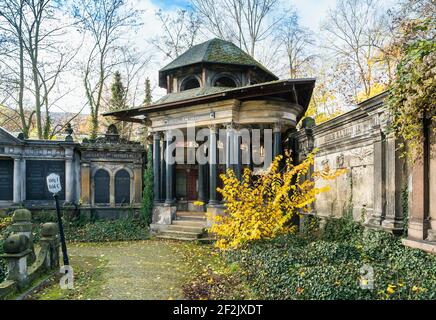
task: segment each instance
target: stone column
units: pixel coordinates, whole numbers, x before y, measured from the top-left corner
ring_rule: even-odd
[[[397,233],[401,232],[403,228],[402,213],[402,203],[401,199],[402,183],[402,161],[396,151],[398,147],[394,133],[390,133],[386,136],[385,151],[386,184],[385,186],[386,198],[386,206],[384,219],[382,222],[382,226],[392,232]],[[374,179],[377,179],[376,175]]]
[[[205,202],[206,200],[206,175],[205,177],[206,171],[206,165],[202,164],[198,164],[198,201]]]
[[[230,169],[234,169],[233,164],[235,163],[234,158],[234,129],[233,124],[231,124],[227,126],[226,135],[226,170]]]
[[[74,184],[75,186],[74,179],[74,171],[73,164],[74,150],[71,148],[66,148],[65,151],[65,202],[70,203],[74,202]]]
[[[164,202],[166,198],[166,179],[167,171],[166,173],[165,153],[165,141],[162,141],[161,145],[162,145],[161,149],[161,153],[160,172],[160,193],[162,202]]]
[[[408,239],[421,241],[426,239],[428,235],[429,223],[429,205],[430,201],[429,196],[429,160],[430,154],[429,137],[429,131],[427,125],[427,121],[423,121],[424,132],[423,153],[420,159],[418,159],[413,163],[411,173],[412,178],[411,195],[411,205],[409,206],[410,214],[408,232]]]
[[[235,173],[236,177],[240,180],[242,179],[242,156],[241,149],[242,137],[240,136],[241,135],[235,134],[234,139],[234,145],[235,163],[234,167],[235,169]]]
[[[252,142],[253,137],[252,133],[252,129],[250,129],[250,141],[248,147],[249,160],[249,164],[248,166],[251,172],[253,172],[254,168],[253,155],[253,140]]]
[[[82,162],[81,165],[81,201],[83,205],[89,205],[90,203],[91,196],[90,195],[90,163],[88,162]]]
[[[282,149],[281,130],[281,124],[279,123],[275,123],[273,127],[273,161],[277,156],[282,154]]]
[[[134,181],[133,202],[137,204],[141,203],[142,195],[142,186],[143,176],[142,165],[140,164],[135,164],[133,169],[134,179]]]
[[[160,138],[160,133],[156,132],[155,132],[153,136],[153,167],[154,179],[153,183],[154,187],[154,202],[157,203],[161,202],[161,187],[160,183],[161,173],[160,141],[161,137]]]
[[[378,125],[374,131],[373,135],[374,155],[374,175],[373,173],[374,180],[373,193],[374,191],[373,200],[373,212],[370,218],[367,223],[371,227],[380,227],[385,208],[385,157],[384,136]]]
[[[175,202],[174,191],[174,186],[173,182],[175,178],[173,175],[174,173],[174,169],[173,171],[174,164],[172,163],[174,156],[172,150],[172,148],[170,148],[171,143],[173,142],[173,138],[170,131],[168,131],[165,138],[166,146],[165,150],[166,158],[165,165],[166,163],[166,195],[165,204],[168,205],[174,205],[176,201]]]
[[[210,200],[209,201],[209,205],[216,205],[218,204],[216,187],[217,189],[217,159],[218,161],[217,154],[217,130],[216,126],[210,126],[209,149],[209,181],[210,189],[209,196]]]
[[[22,162],[21,158],[14,158],[13,182],[13,201],[16,205],[17,204],[21,203],[22,199],[21,197],[22,185],[22,171],[21,162]]]

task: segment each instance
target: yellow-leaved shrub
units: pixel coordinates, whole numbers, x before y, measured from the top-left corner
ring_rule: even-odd
[[[297,214],[302,214],[309,211],[316,195],[329,190],[328,185],[321,188],[316,187],[315,182],[319,179],[334,179],[345,172],[345,168],[334,171],[311,172],[315,154],[311,153],[302,163],[294,165],[290,154],[286,152],[285,156],[276,157],[268,170],[255,175],[248,169],[244,169],[242,178],[240,181],[231,169],[220,176],[223,181],[223,187],[216,190],[222,194],[225,207],[225,215],[212,217],[213,221],[209,231],[217,237],[216,246],[223,250],[236,248],[248,242],[263,239],[270,239],[282,234],[296,231],[296,226],[291,223],[292,218]]]

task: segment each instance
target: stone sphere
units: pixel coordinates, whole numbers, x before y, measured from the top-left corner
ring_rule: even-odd
[[[13,222],[30,222],[32,219],[32,215],[30,211],[26,209],[19,209],[15,210],[13,215],[12,218]]]
[[[16,254],[24,251],[29,248],[29,238],[26,236],[22,234],[13,234],[8,237],[4,242],[3,247],[5,253],[12,254]]]
[[[44,237],[51,237],[57,235],[58,231],[58,227],[57,223],[51,222],[47,222],[49,223],[44,223],[42,227],[41,234]]]

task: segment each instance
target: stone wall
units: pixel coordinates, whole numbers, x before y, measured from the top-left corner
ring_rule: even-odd
[[[318,195],[313,210],[321,217],[337,217],[347,215],[373,228],[383,228],[393,232],[400,233],[403,229],[402,193],[407,187],[407,167],[397,150],[398,142],[388,130],[389,118],[383,104],[386,94],[381,94],[362,103],[355,109],[316,127],[313,122],[307,120],[303,122],[303,127],[297,132],[290,135],[289,140],[297,154],[298,158],[302,159],[314,148],[318,150],[315,160],[314,170],[347,168],[347,173],[333,181],[325,182],[319,182],[318,187],[328,183],[332,189],[328,192]]]

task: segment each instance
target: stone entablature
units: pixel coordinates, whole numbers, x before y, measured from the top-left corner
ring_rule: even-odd
[[[315,147],[318,151],[315,159],[314,170],[347,168],[347,173],[331,182],[318,182],[318,187],[328,183],[332,189],[328,192],[318,195],[314,207],[315,212],[321,217],[336,216],[341,216],[345,214],[352,214],[353,218],[371,227],[382,228],[395,232],[401,232],[403,228],[403,212],[401,195],[408,183],[408,169],[398,150],[398,142],[388,130],[389,120],[383,101],[386,97],[386,93],[370,99],[359,105],[356,109],[317,126],[304,125],[300,131],[289,136],[300,161]]]

